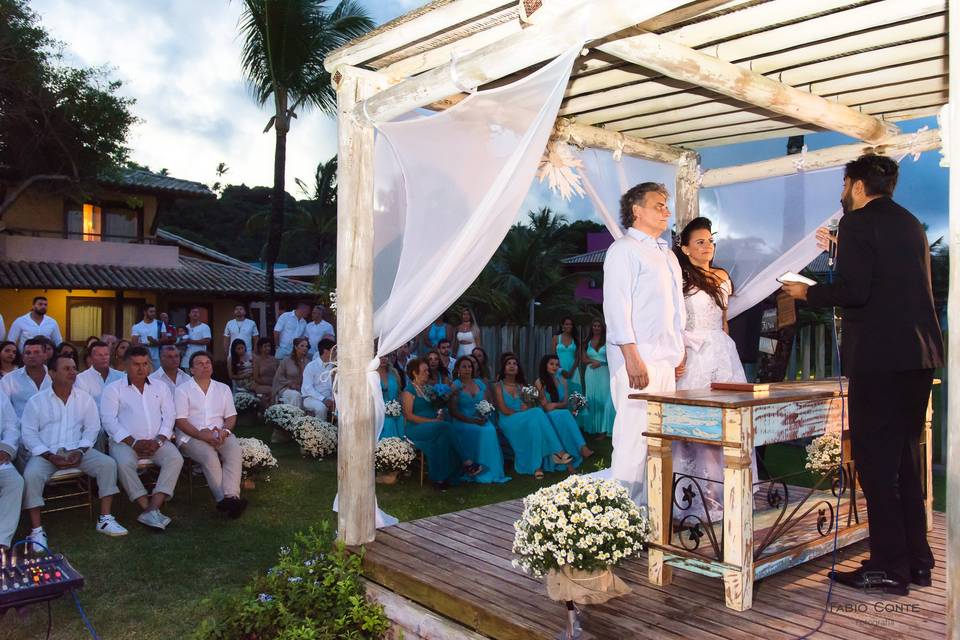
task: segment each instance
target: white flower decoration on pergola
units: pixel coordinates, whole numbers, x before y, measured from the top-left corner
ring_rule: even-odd
[[[541,183],[547,178],[550,189],[561,196],[565,200],[569,201],[574,194],[581,197],[585,195],[581,177],[576,171],[583,168],[583,163],[575,154],[574,149],[568,144],[558,140],[549,142],[540,161],[537,175]]]

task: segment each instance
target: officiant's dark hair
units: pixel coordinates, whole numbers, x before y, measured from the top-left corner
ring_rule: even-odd
[[[620,200],[620,208],[621,224],[625,230],[630,228],[634,223],[633,205],[639,205],[643,206],[645,197],[647,193],[660,193],[669,198],[669,192],[664,184],[652,182],[645,182],[636,185],[623,194]]]
[[[892,197],[898,181],[899,166],[896,161],[886,156],[868,154],[859,157],[845,165],[844,177],[849,179],[853,182],[859,180],[863,182],[865,190],[867,196],[885,196]]]
[[[684,296],[690,296],[698,290],[706,291],[721,309],[726,309],[727,304],[721,287],[722,281],[716,276],[699,268],[692,263],[687,255],[682,251],[682,247],[689,246],[692,233],[699,230],[706,230],[712,233],[712,223],[707,217],[696,217],[685,226],[680,235],[679,246],[674,247],[674,251],[680,265],[683,275],[683,290]],[[711,261],[710,267],[716,268]]]

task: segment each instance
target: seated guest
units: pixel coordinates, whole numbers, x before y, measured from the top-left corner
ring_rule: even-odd
[[[163,531],[172,520],[159,511],[165,501],[172,497],[184,459],[171,440],[176,414],[173,396],[166,385],[148,378],[152,360],[148,348],[134,345],[126,352],[127,372],[124,380],[108,386],[103,392],[100,408],[102,425],[110,439],[110,455],[116,462],[120,482],[131,501],[136,502],[142,511],[137,520],[147,526]],[[150,499],[138,473],[138,462],[143,459],[149,459],[161,469]]]
[[[452,342],[447,339],[441,339],[437,348],[441,361],[441,365],[445,368],[451,379],[453,378],[455,364],[455,360],[451,353],[452,351]]]
[[[190,376],[181,370],[179,366],[181,359],[180,350],[174,345],[167,344],[160,348],[160,358],[161,368],[151,373],[149,377],[153,381],[161,382],[165,384],[171,392],[171,396],[175,397],[176,389],[190,380]]]
[[[100,342],[100,339],[95,336],[88,336],[85,342],[84,347],[81,353],[81,369],[84,371],[91,366],[90,361],[91,355],[90,351],[91,345],[95,342]],[[108,347],[108,353],[109,351],[109,345]]]
[[[273,383],[278,365],[278,361],[273,354],[273,341],[269,338],[262,338],[257,345],[257,355],[253,358],[252,381],[252,390],[260,400],[261,408],[265,409],[272,402]]]
[[[535,385],[540,393],[540,402],[566,451],[571,453],[573,460],[572,464],[575,468],[579,466],[584,458],[590,457],[593,453],[587,446],[575,418],[568,408],[569,391],[566,378],[562,374],[559,358],[557,354],[546,354],[541,360],[539,366],[540,377],[536,380]]]
[[[57,356],[49,372],[52,380],[51,386],[33,396],[27,403],[21,418],[21,437],[23,447],[29,455],[23,474],[25,488],[23,507],[28,513],[32,529],[27,538],[30,542],[47,547],[47,538],[41,523],[41,508],[44,504],[44,488],[51,475],[59,469],[79,468],[83,472],[96,479],[100,498],[100,516],[96,526],[96,532],[110,536],[124,536],[128,531],[119,524],[111,514],[112,498],[118,492],[116,464],[113,459],[93,448],[101,426],[96,404],[91,396],[75,386],[77,371],[76,363],[68,356]]]
[[[183,454],[197,462],[201,467],[216,503],[217,509],[232,518],[238,518],[247,506],[247,500],[240,498],[240,484],[242,476],[242,451],[232,431],[236,423],[237,415],[233,400],[233,395],[228,386],[212,379],[213,363],[211,355],[204,351],[193,353],[189,364],[193,379],[178,387],[175,396],[177,441]]]
[[[42,346],[44,357],[44,364],[49,368],[51,362],[56,352],[56,344],[48,338],[44,336],[36,336],[36,338]]]
[[[0,344],[0,378],[18,369],[22,364],[19,351],[16,344],[11,341],[2,341]]]
[[[440,383],[449,385],[453,384],[447,367],[443,365],[441,356],[438,351],[432,350],[426,354],[425,360],[428,366],[429,373],[427,383],[432,385]]]
[[[380,356],[379,365],[377,372],[380,378],[381,391],[384,403],[392,401],[399,401],[399,395],[404,386],[403,379],[392,364],[390,356]],[[392,437],[405,437],[404,422],[403,416],[393,416],[385,415],[384,424],[378,439]]]
[[[293,340],[293,345],[291,355],[279,361],[273,384],[273,397],[275,403],[283,403],[301,407],[301,391],[303,380],[303,372],[308,361],[309,341],[304,335]]]
[[[90,367],[77,375],[76,386],[90,394],[94,399],[99,407],[101,395],[106,386],[123,378],[124,373],[110,367],[110,354],[109,347],[99,340],[92,343],[88,350],[90,354]]]
[[[227,363],[228,375],[231,381],[231,385],[234,392],[241,390],[249,390],[252,386],[253,361],[252,354],[247,351],[246,343],[243,339],[237,338],[231,344]]]
[[[23,479],[12,462],[16,459],[19,443],[19,429],[17,416],[9,399],[4,393],[0,391],[0,552],[8,550],[19,521],[23,491]]]
[[[474,481],[480,483],[504,483],[512,480],[504,474],[504,462],[496,428],[487,417],[481,416],[477,410],[478,403],[487,399],[485,382],[475,377],[477,366],[472,356],[461,356],[457,361],[456,371],[457,377],[453,384],[454,391],[449,400],[450,413],[452,417],[453,435],[460,443],[460,449],[468,456],[486,469],[475,477]]]
[[[479,366],[479,368],[477,377],[484,381],[488,381],[492,380],[488,365],[488,356],[486,351],[481,347],[475,347],[472,351],[472,355],[476,360]]]
[[[327,420],[328,416],[332,416],[335,406],[333,391],[333,377],[329,372],[333,369],[334,364],[331,360],[335,342],[326,338],[319,341],[317,348],[319,359],[312,360],[304,369],[301,390],[303,408],[323,420]]]
[[[51,380],[47,373],[45,363],[43,343],[40,338],[31,338],[24,343],[23,352],[23,358],[24,366],[0,379],[0,388],[10,399],[19,420],[29,399],[41,391],[49,389],[51,385]]]
[[[112,367],[122,372],[124,371],[125,363],[124,357],[126,352],[130,347],[131,343],[124,339],[120,339],[114,346],[112,360]]]

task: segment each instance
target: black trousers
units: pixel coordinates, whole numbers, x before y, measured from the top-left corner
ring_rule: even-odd
[[[849,418],[853,458],[867,504],[871,558],[865,564],[871,570],[887,572],[888,576],[907,581],[910,569],[929,569],[934,567],[934,558],[927,541],[920,443],[933,376],[933,369],[851,376],[849,383]]]

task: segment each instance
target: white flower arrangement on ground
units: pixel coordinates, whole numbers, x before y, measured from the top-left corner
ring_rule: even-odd
[[[269,447],[264,441],[256,438],[237,438],[237,442],[241,449],[242,455],[242,463],[244,476],[254,472],[270,468],[276,468],[278,464]]]
[[[402,408],[401,404],[399,400],[391,400],[385,403],[385,415],[388,417],[400,417],[402,414]]]
[[[264,413],[264,418],[267,424],[272,427],[288,431],[293,431],[295,422],[306,415],[304,411],[296,406],[279,403],[268,407]]]
[[[376,472],[383,473],[403,472],[408,469],[416,458],[416,451],[414,446],[408,439],[395,437],[380,439],[376,446],[375,455]]]
[[[542,489],[524,499],[524,510],[520,519],[514,523],[515,533],[513,551],[517,557],[512,564],[535,576],[541,576],[552,570],[560,570],[566,567],[584,571],[605,570],[639,553],[650,534],[650,525],[644,508],[639,508],[630,498],[626,489],[614,481],[574,475],[559,483]]]
[[[521,387],[521,396],[522,402],[529,406],[535,406],[539,405],[540,393],[536,386],[530,385]]]
[[[323,421],[313,416],[306,415],[295,421],[292,431],[294,438],[305,454],[315,458],[322,458],[336,451],[338,436],[336,427],[332,423]]]
[[[569,394],[568,404],[573,415],[576,415],[587,406],[587,401],[584,395],[575,391]]]
[[[814,439],[806,448],[807,456],[806,469],[822,475],[827,475],[835,471],[842,463],[842,441],[839,433],[827,433]]]
[[[476,410],[478,415],[483,418],[489,418],[496,410],[492,403],[486,400],[480,400],[476,405]]]
[[[238,413],[243,413],[255,410],[259,405],[259,400],[256,395],[244,390],[239,390],[234,395],[234,404]]]

